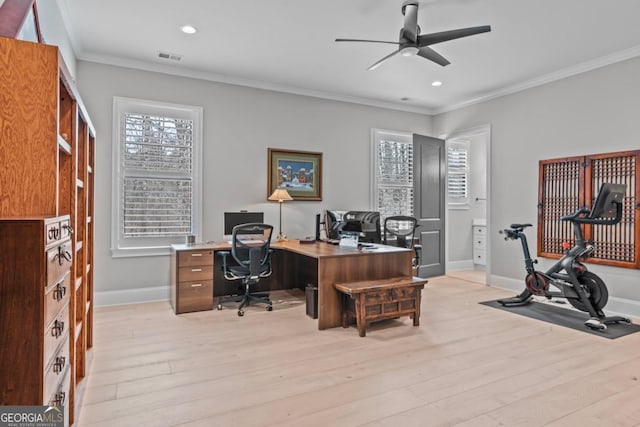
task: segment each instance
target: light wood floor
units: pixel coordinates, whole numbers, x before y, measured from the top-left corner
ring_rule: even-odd
[[[174,316],[168,303],[150,303],[97,309],[95,316],[95,343],[78,425],[83,426],[404,426],[640,426],[640,333],[613,340],[560,327],[483,306],[477,302],[505,296],[506,292],[464,280],[443,277],[430,280],[423,294],[421,326],[414,328],[406,318],[374,324],[361,339],[354,327],[317,331],[316,322],[306,316],[304,302],[282,294],[273,295],[280,300],[271,313],[251,306],[242,319],[231,309]]]

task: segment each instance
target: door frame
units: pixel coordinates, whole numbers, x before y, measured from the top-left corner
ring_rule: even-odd
[[[491,207],[490,201],[492,200],[491,189],[491,142],[492,138],[491,129],[491,124],[484,124],[477,126],[456,130],[450,133],[440,135],[439,138],[444,139],[446,144],[450,139],[467,138],[484,136],[486,143],[486,198],[486,228],[487,232],[486,247],[486,257],[485,274],[488,279],[491,274]],[[445,274],[449,272],[450,259],[449,228],[451,225],[449,218],[449,209],[448,205],[445,214],[446,227],[445,240]]]

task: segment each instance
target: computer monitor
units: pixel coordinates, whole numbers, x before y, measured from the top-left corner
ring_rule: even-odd
[[[340,236],[343,232],[352,232],[358,234],[360,242],[373,243],[380,243],[381,239],[380,214],[374,211],[349,211],[327,210],[325,216],[325,229],[328,241],[339,242]]]
[[[264,223],[264,212],[253,212],[241,211],[239,212],[224,212],[224,240],[231,240],[232,236],[233,228],[237,225],[249,223]],[[254,236],[248,235],[243,237],[249,238],[255,237]],[[262,236],[255,236],[257,238]]]
[[[589,218],[615,218],[617,213],[617,204],[622,205],[626,191],[626,185],[622,184],[603,183],[600,188],[599,192],[592,208]]]
[[[349,211],[343,215],[343,223],[342,232],[356,232],[359,236],[359,242],[372,243],[381,243],[380,213],[373,211]]]

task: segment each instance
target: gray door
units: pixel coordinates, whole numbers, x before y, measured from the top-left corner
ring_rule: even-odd
[[[431,277],[445,274],[445,250],[446,164],[445,140],[414,134],[413,138],[414,158],[414,215],[418,220],[419,227],[417,231],[422,249],[418,273],[419,277]]]

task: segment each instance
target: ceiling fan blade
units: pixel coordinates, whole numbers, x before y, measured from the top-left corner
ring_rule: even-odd
[[[445,66],[451,64],[448,60],[432,49],[428,47],[423,47],[418,50],[417,55],[432,61],[442,66]]]
[[[380,43],[393,44],[398,45],[399,43],[398,42],[386,41],[375,40],[359,39],[352,39],[338,38],[334,40],[337,42],[363,42]]]
[[[491,31],[491,27],[488,25],[480,26],[446,31],[422,35],[418,35],[418,47],[422,47],[431,45],[455,39],[469,36]]]
[[[377,68],[384,62],[394,56],[401,52],[399,51],[401,50],[397,50],[386,56],[370,66],[368,69],[369,71],[373,70]]]
[[[419,32],[417,23],[418,3],[417,1],[414,3],[408,3],[403,6],[402,11],[404,15],[404,23],[402,33],[402,37],[415,44]]]

